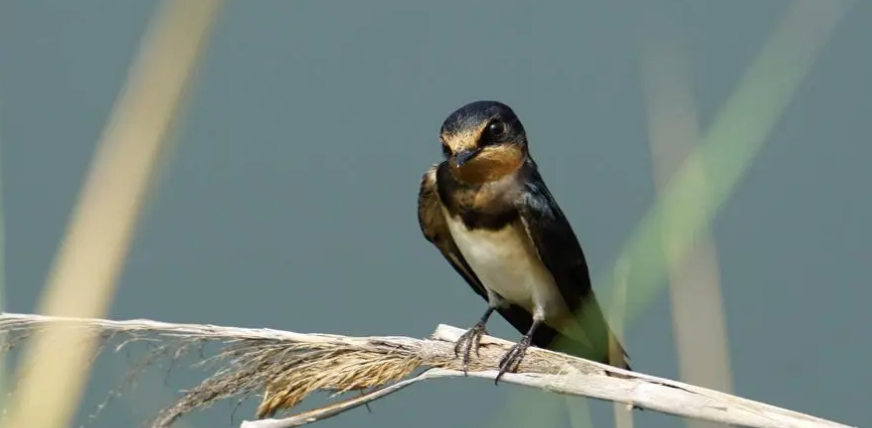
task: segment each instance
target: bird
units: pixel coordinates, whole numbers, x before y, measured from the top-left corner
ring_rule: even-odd
[[[507,372],[516,372],[530,346],[558,351],[629,370],[629,356],[607,323],[593,290],[586,258],[573,229],[546,185],[530,153],[526,131],[515,112],[507,105],[498,101],[481,100],[468,103],[448,115],[441,126],[440,138],[443,160],[427,169],[421,179],[418,198],[418,218],[421,232],[475,292],[487,301],[487,308],[483,316],[455,342],[454,356],[462,356],[463,369],[466,373],[473,352],[478,355],[480,340],[487,333],[486,324],[495,310],[524,336],[501,357],[495,383]]]

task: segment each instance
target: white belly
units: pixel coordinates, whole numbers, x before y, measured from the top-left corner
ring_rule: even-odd
[[[466,260],[486,288],[508,301],[524,308],[533,315],[537,315],[548,321],[568,315],[568,309],[551,275],[542,263],[522,229],[516,227],[508,226],[500,231],[468,230],[462,222],[445,213],[452,237]]]

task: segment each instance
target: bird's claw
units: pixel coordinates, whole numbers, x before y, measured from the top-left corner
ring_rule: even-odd
[[[525,336],[521,341],[513,346],[501,359],[499,363],[499,371],[494,381],[496,385],[504,374],[508,372],[516,372],[518,369],[526,353],[527,349],[530,345],[530,340]]]
[[[487,334],[486,326],[482,323],[478,323],[467,331],[459,338],[455,344],[454,351],[456,357],[460,355],[462,350],[462,370],[466,375],[471,357],[471,353],[474,352],[478,358],[479,354],[479,347],[482,336]]]

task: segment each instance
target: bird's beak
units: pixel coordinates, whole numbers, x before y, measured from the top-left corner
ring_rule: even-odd
[[[477,148],[472,150],[464,150],[459,152],[455,154],[454,158],[455,160],[455,164],[459,167],[461,167],[477,156],[482,150]]]

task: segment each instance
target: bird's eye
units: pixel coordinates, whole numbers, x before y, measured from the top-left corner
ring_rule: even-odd
[[[490,137],[497,137],[502,135],[505,130],[505,125],[502,121],[495,120],[488,124],[487,128],[487,132]]]

